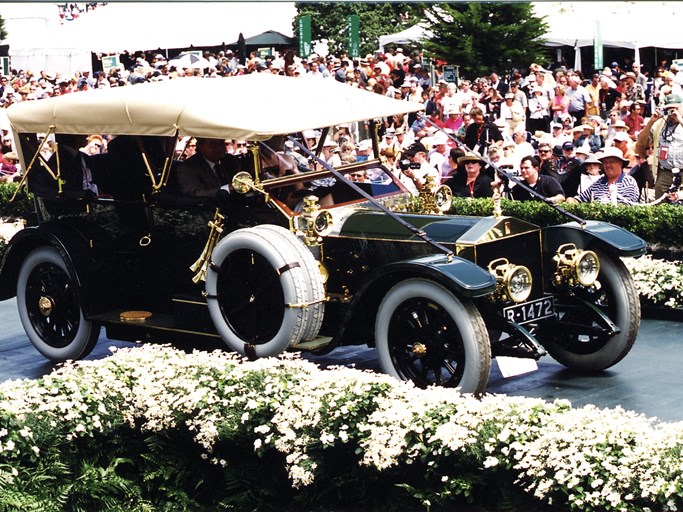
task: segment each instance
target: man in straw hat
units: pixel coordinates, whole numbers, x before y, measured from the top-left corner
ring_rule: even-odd
[[[605,149],[598,158],[603,163],[604,174],[582,193],[575,197],[568,198],[567,202],[571,203],[592,201],[615,204],[632,204],[638,202],[639,192],[638,186],[634,178],[623,172],[624,167],[628,164],[628,160],[624,158],[620,150],[613,147]]]
[[[675,94],[670,94],[665,98],[661,111],[655,111],[638,136],[636,144],[636,153],[642,155],[647,154],[648,147],[652,146],[654,151],[653,158],[653,173],[655,177],[655,198],[658,198],[667,192],[673,181],[672,168],[683,169],[683,117],[683,111],[681,107],[683,103],[683,98]]]

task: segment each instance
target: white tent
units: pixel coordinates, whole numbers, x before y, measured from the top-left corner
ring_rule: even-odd
[[[611,2],[579,1],[575,2],[533,2],[535,14],[545,17],[550,29],[544,37],[546,46],[572,46],[578,51],[581,47],[592,46],[598,33],[604,46],[632,49],[636,52],[635,57],[639,61],[638,48],[649,47],[683,49],[683,33],[680,29],[680,21],[683,17],[683,2],[667,1],[645,1]],[[422,41],[429,38],[431,34],[428,29],[419,24],[398,33],[379,37],[380,52],[388,44],[404,44]]]
[[[383,53],[386,45],[393,44],[397,45],[402,44],[407,44],[424,41],[432,37],[433,33],[419,24],[417,24],[398,33],[381,36],[379,38],[379,51]]]
[[[683,47],[683,36],[680,30],[680,20],[683,15],[683,2],[645,1],[617,2],[580,2],[534,2],[534,10],[538,15],[545,16],[550,29],[545,38],[547,46],[572,46],[578,54],[581,47],[593,46],[596,38],[601,39],[603,46],[625,48],[635,50],[634,60],[640,62],[639,49],[645,47],[652,47],[678,49]]]
[[[4,43],[9,44],[13,67],[18,68],[70,73],[91,68],[90,53],[117,53],[125,51],[151,50],[167,48],[183,48],[192,46],[212,46],[235,41],[241,31],[246,38],[268,30],[274,30],[291,37],[296,10],[293,2],[173,2],[127,3],[111,2],[70,21],[59,20],[57,4],[0,4],[0,14],[6,21],[8,37]]]

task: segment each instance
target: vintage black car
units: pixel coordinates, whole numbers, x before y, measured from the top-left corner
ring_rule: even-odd
[[[20,317],[29,339],[41,354],[55,361],[82,358],[92,350],[103,325],[110,339],[170,342],[185,339],[222,340],[228,347],[251,358],[271,356],[290,349],[328,352],[338,346],[366,344],[376,348],[383,371],[421,386],[441,385],[472,393],[485,391],[493,356],[537,359],[547,352],[564,366],[594,372],[614,365],[628,353],[637,336],[641,316],[634,282],[619,257],[641,255],[645,242],[617,226],[600,222],[572,222],[545,228],[498,214],[486,218],[448,215],[449,189],[433,186],[414,197],[379,161],[375,120],[400,113],[418,111],[421,107],[325,80],[319,81],[260,74],[222,79],[179,79],[102,91],[98,90],[14,105],[8,113],[29,188],[35,199],[38,224],[21,230],[11,241],[0,268],[0,300],[16,296]],[[249,141],[248,158],[232,159],[232,188],[209,198],[189,197],[178,190],[174,152],[179,136]],[[321,129],[323,140],[330,127],[354,122],[374,140],[374,157],[334,169],[319,159],[319,148],[305,149],[304,130]],[[111,134],[108,152],[83,159],[78,150],[85,134]],[[98,194],[84,189],[83,164],[98,187]],[[346,176],[361,170],[372,179],[354,184]],[[297,169],[281,167],[294,158],[297,149]]]

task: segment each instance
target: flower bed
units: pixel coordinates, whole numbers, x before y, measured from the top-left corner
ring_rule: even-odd
[[[668,308],[683,308],[683,268],[679,262],[673,262],[660,259],[655,259],[647,255],[636,259],[632,258],[624,258],[623,260],[633,277],[637,289],[642,301],[648,304],[662,306]]]
[[[246,362],[223,352],[187,354],[168,347],[145,346],[116,351],[110,359],[72,363],[39,380],[7,382],[0,387],[0,510],[195,510],[236,509],[319,510],[331,503],[354,510],[414,510],[442,506],[449,510],[461,503],[508,505],[514,510],[555,510],[608,511],[674,510],[683,506],[682,425],[662,423],[620,409],[572,408],[568,402],[496,396],[470,397],[445,389],[420,390],[383,375],[342,368],[324,371],[293,356]]]

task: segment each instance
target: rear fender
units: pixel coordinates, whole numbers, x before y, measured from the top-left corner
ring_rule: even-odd
[[[81,281],[81,276],[85,270],[92,267],[91,257],[92,253],[88,240],[78,231],[59,224],[46,223],[36,227],[28,227],[18,232],[11,240],[0,266],[0,300],[5,300],[16,296],[17,279],[23,262],[31,251],[42,246],[48,246],[57,249],[62,257],[81,297],[81,302],[85,314],[89,314],[88,307],[96,297],[96,290],[85,294]]]
[[[391,287],[406,279],[413,278],[421,278],[438,283],[459,297],[474,298],[488,295],[496,289],[496,279],[492,274],[468,260],[455,256],[449,259],[442,255],[432,255],[389,264],[378,270],[371,279],[362,286],[355,295],[335,339],[336,343],[355,343],[360,340],[374,345],[374,321],[381,301]]]

